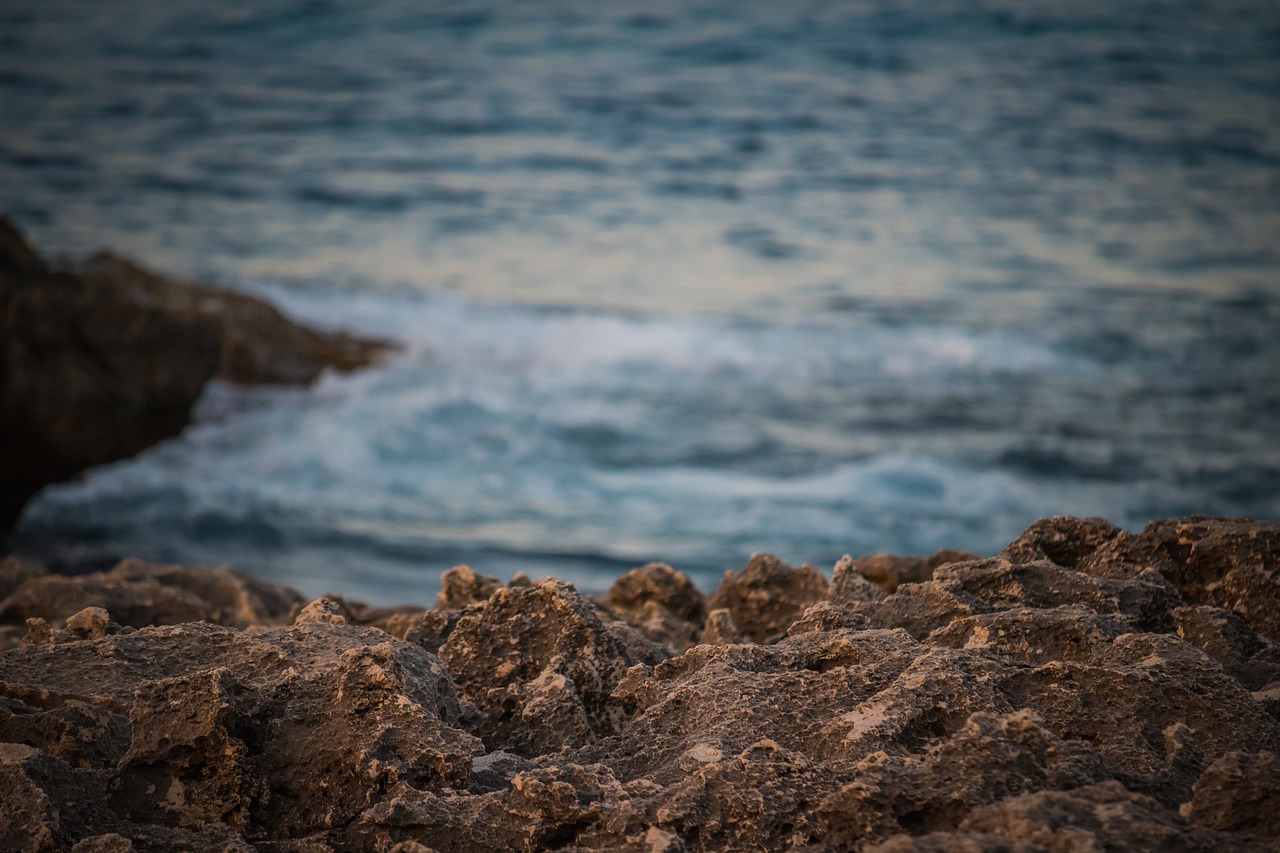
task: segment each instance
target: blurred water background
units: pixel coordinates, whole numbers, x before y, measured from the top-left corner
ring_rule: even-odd
[[[704,588],[756,550],[828,569],[841,554],[961,547],[990,554],[1043,514],[1100,514],[1129,527],[1183,512],[1280,517],[1280,5],[1273,2],[665,2],[252,2],[7,0],[0,9],[0,204],[43,250],[80,253],[107,245],[161,270],[267,294],[303,320],[396,338],[406,347],[384,367],[298,391],[211,387],[184,436],[45,493],[30,506],[14,541],[19,552],[61,565],[96,565],[125,554],[184,562],[229,562],[314,593],[333,590],[376,601],[431,600],[442,569],[462,561],[487,574],[555,574],[598,591],[621,569],[659,559],[690,572]]]

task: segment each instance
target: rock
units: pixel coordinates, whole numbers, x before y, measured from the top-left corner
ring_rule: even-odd
[[[864,603],[856,607],[878,627],[902,627],[920,639],[957,618],[1018,607],[1043,608],[1077,603],[1101,614],[1111,614],[1136,629],[1169,630],[1172,626],[1172,613],[1179,603],[1178,595],[1159,574],[1151,570],[1126,579],[1103,578],[1068,569],[1046,560],[1018,565],[1002,558],[951,564],[938,568],[933,582],[903,585],[884,600]]]
[[[616,730],[622,711],[610,694],[631,665],[638,662],[629,653],[625,642],[602,622],[589,601],[564,582],[548,580],[527,588],[501,588],[484,603],[463,613],[439,651],[462,696],[475,704],[489,717],[480,733],[488,746],[531,757],[572,745],[582,745]]]
[[[1265,527],[1256,522],[1194,520],[1176,549],[1158,523],[1144,545],[1098,520],[1054,519],[1036,523],[997,558],[947,563],[887,594],[842,559],[831,585],[762,557],[729,578],[711,612],[674,569],[652,564],[623,576],[610,599],[596,604],[559,580],[523,581],[501,589],[457,569],[439,609],[374,608],[329,595],[310,602],[227,575],[209,578],[148,564],[68,581],[68,602],[110,599],[133,609],[131,618],[170,618],[181,602],[226,622],[131,627],[100,603],[72,612],[32,593],[50,577],[19,568],[10,603],[43,601],[26,644],[0,652],[0,845],[7,849],[349,851],[609,850],[636,853],[738,850],[965,851],[1274,850],[1280,839],[1280,679],[1264,613],[1234,600],[1242,586],[1274,576]],[[1204,580],[1215,565],[1237,585],[1230,594]],[[371,624],[404,632],[404,641]]]
[[[300,600],[296,592],[252,577],[228,567],[184,567],[126,559],[107,572],[71,577],[49,574],[32,574],[16,586],[0,604],[0,623],[16,624],[37,618],[57,626],[85,608],[103,609],[122,626],[141,627],[203,620],[234,627],[283,623]]]
[[[675,651],[682,651],[696,642],[701,633],[707,610],[703,596],[684,574],[664,564],[652,563],[627,572],[616,579],[609,592],[607,604],[613,613],[626,622],[637,627],[646,637]]]
[[[1259,635],[1280,643],[1280,524],[1244,518],[1217,519],[1197,516],[1153,522],[1137,535],[1122,531],[1101,519],[1054,518],[1038,521],[1001,553],[1007,558],[1022,561],[1035,552],[1062,565],[1101,577],[1124,578],[1155,569],[1176,589],[1185,604],[1214,606],[1235,612]]]
[[[967,552],[943,548],[930,557],[908,556],[879,553],[857,559],[848,566],[877,587],[887,592],[892,592],[902,583],[917,583],[931,580],[937,567],[957,562],[968,562],[981,559],[979,555]]]
[[[493,592],[502,587],[501,582],[496,578],[479,575],[467,566],[459,565],[445,571],[442,576],[442,587],[438,595],[436,607],[443,610],[460,610],[469,605],[481,603],[487,600]]]
[[[962,829],[1040,845],[1050,850],[1150,850],[1207,853],[1223,850],[1257,851],[1274,850],[1274,844],[1254,841],[1241,836],[1230,836],[1193,826],[1152,799],[1129,791],[1118,781],[1107,781],[1069,791],[1043,791],[1010,798],[975,810],[962,824]]]
[[[216,376],[234,382],[310,382],[325,368],[350,370],[372,363],[389,345],[340,333],[317,332],[289,320],[269,304],[251,296],[168,280],[112,255],[98,255],[80,268],[55,269],[39,258],[9,221],[0,217],[0,436],[0,536],[10,530],[27,500],[46,485],[66,479],[92,466],[125,458],[178,433],[189,423],[192,407],[208,380]]]
[[[1182,812],[1192,823],[1220,831],[1280,839],[1280,760],[1274,752],[1257,753],[1234,751],[1222,756],[1212,763],[1195,783],[1191,801],[1183,806]]]
[[[719,608],[709,611],[705,625],[702,629],[700,643],[710,645],[725,645],[743,642],[743,638],[733,621],[731,611],[725,608]]]
[[[741,572],[726,571],[720,585],[707,603],[708,610],[728,609],[734,624],[742,635],[753,642],[763,643],[774,641],[784,636],[788,627],[808,606],[822,599],[826,593],[827,583],[818,571],[807,565],[797,568],[789,567],[773,556],[758,553],[752,557]]]
[[[28,581],[47,574],[43,567],[21,561],[14,557],[10,556],[0,559],[0,601],[2,601]]]
[[[846,554],[833,568],[833,578],[827,593],[827,599],[839,605],[848,606],[862,602],[879,600],[885,597],[885,588],[896,589],[898,584],[896,576],[892,584],[886,583],[883,587],[874,583],[859,571],[856,563]]]

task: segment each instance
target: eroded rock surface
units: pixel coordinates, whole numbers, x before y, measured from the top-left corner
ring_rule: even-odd
[[[460,566],[448,572],[435,608],[374,609],[332,595],[309,601],[226,569],[198,570],[129,561],[104,574],[69,580],[12,560],[0,564],[0,622],[26,639],[0,654],[0,833],[6,849],[352,851],[606,850],[645,853],[727,850],[973,851],[1276,850],[1280,838],[1280,681],[1268,595],[1276,589],[1278,525],[1237,519],[1169,520],[1130,535],[1096,518],[1038,521],[995,559],[952,554],[914,579],[879,585],[861,575],[862,560],[841,560],[829,585],[819,572],[758,556],[707,599],[673,568],[654,563],[628,573],[598,603],[554,579],[501,583]]]

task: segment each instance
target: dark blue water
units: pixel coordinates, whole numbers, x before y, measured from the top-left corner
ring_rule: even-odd
[[[0,10],[0,204],[43,248],[72,253],[107,244],[159,268],[268,294],[305,320],[396,337],[406,349],[383,368],[301,390],[211,389],[185,436],[44,494],[28,509],[15,540],[21,552],[57,563],[96,563],[125,553],[184,562],[230,562],[314,592],[331,589],[375,600],[430,599],[441,569],[463,560],[492,575],[553,573],[599,589],[620,569],[656,558],[693,572],[703,585],[760,549],[827,569],[840,554],[961,547],[990,553],[1042,514],[1100,514],[1133,528],[1152,518],[1192,512],[1280,517],[1280,6],[1273,3],[591,2],[514,3],[122,2],[107,4],[8,0]]]

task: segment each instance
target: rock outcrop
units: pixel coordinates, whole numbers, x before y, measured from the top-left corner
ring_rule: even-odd
[[[128,561],[101,575],[62,579],[10,558],[0,567],[0,781],[0,846],[17,850],[487,851],[496,849],[645,851],[791,850],[908,851],[1276,850],[1280,838],[1280,659],[1275,621],[1280,525],[1237,519],[1172,519],[1131,535],[1098,519],[1039,521],[994,559],[949,554],[924,574],[922,562],[871,560],[841,559],[829,584],[818,571],[757,555],[707,599],[677,570],[656,563],[626,573],[598,602],[555,579],[502,583],[459,566],[447,572],[435,608],[374,609],[330,595],[307,603],[288,591],[227,569],[196,569]],[[913,566],[883,583],[887,565]]]
[[[100,253],[79,266],[56,267],[37,255],[8,221],[0,217],[0,437],[0,537],[12,527],[27,500],[46,485],[66,479],[92,466],[125,458],[181,431],[188,424],[193,404],[212,377],[240,383],[308,383],[327,368],[346,371],[369,365],[387,349],[388,344],[342,333],[316,331],[291,321],[265,301],[243,294],[167,279],[111,254]]]

